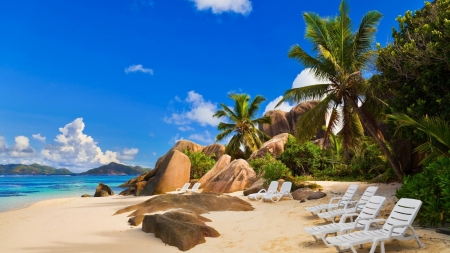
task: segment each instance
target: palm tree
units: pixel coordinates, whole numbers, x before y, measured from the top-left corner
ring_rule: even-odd
[[[418,164],[425,165],[439,157],[444,156],[450,156],[450,124],[446,121],[441,118],[436,116],[432,117],[425,116],[417,121],[411,118],[405,114],[399,113],[396,114],[388,115],[388,118],[393,119],[397,124],[397,132],[400,128],[410,126],[414,127],[418,130],[424,132],[427,136],[428,141],[424,143],[415,148],[415,151],[421,153],[427,153],[427,156]]]
[[[315,107],[298,120],[296,127],[296,137],[301,142],[309,141],[320,126],[326,114],[330,111],[330,120],[325,132],[326,138],[340,123],[342,127],[339,133],[342,139],[343,148],[347,150],[358,148],[364,129],[374,138],[386,156],[397,176],[402,179],[403,174],[387,147],[381,132],[377,127],[374,112],[382,106],[382,101],[375,96],[375,91],[363,77],[362,72],[374,58],[376,52],[372,48],[374,35],[382,15],[376,11],[370,11],[364,15],[356,33],[351,30],[352,25],[349,15],[349,7],[347,2],[342,0],[339,9],[339,16],[322,18],[317,14],[308,12],[303,14],[306,25],[305,37],[313,44],[314,57],[305,52],[299,45],[291,46],[288,56],[296,59],[309,69],[319,78],[326,81],[326,83],[309,85],[304,87],[287,90],[278,105],[285,101],[300,102],[309,99],[317,99],[321,100]],[[357,103],[363,104],[360,108]]]
[[[244,157],[248,158],[253,151],[255,151],[261,147],[262,143],[272,138],[257,128],[257,124],[271,124],[271,118],[267,116],[255,119],[255,115],[259,109],[259,105],[267,99],[259,95],[250,103],[250,96],[246,94],[232,94],[228,96],[235,101],[235,105],[231,108],[222,103],[221,105],[222,109],[217,111],[213,116],[219,118],[226,117],[230,123],[221,122],[218,126],[218,130],[223,131],[216,136],[216,142],[222,140],[228,136],[234,134],[226,147],[225,153],[229,154],[234,159],[240,152],[242,146],[244,149]]]

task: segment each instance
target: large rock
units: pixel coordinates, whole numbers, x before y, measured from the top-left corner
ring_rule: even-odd
[[[138,194],[138,196],[147,196],[155,194],[161,194],[166,192],[173,191],[183,185],[190,180],[190,170],[191,164],[189,159],[186,155],[181,152],[177,150],[172,150],[164,156],[164,159],[160,163],[157,168],[155,176],[145,184],[145,187]]]
[[[284,150],[284,147],[288,140],[289,134],[287,133],[283,133],[273,137],[273,138],[266,142],[261,146],[261,148],[254,152],[250,155],[249,160],[251,160],[255,158],[260,158],[265,157],[267,153],[269,153],[274,157],[279,157]]]
[[[204,183],[208,181],[222,170],[225,166],[229,164],[231,160],[231,156],[224,154],[226,155],[221,156],[219,160],[216,163],[211,170],[210,170],[201,178],[200,178],[198,182],[201,183],[200,188],[204,188]]]
[[[291,130],[291,128],[288,121],[286,117],[287,112],[279,110],[272,110],[265,113],[264,116],[270,116],[272,120],[272,124],[264,124],[260,125],[259,129],[272,137],[282,133],[289,133]]]
[[[297,122],[298,118],[302,116],[318,104],[321,101],[312,100],[310,101],[303,102],[292,108],[289,112],[285,112],[280,110],[274,110],[266,112],[264,116],[270,116],[272,120],[272,124],[263,124],[259,125],[259,129],[267,134],[271,136],[275,136],[282,133],[288,133],[295,134],[295,126]],[[324,131],[320,128],[319,128],[315,138],[322,138]],[[323,120],[323,125],[325,125],[325,116]]]
[[[321,191],[315,192],[308,188],[300,188],[291,193],[291,196],[292,194],[294,200],[299,200],[303,201],[303,202],[307,200],[318,199],[322,198],[326,196],[326,193]]]
[[[227,165],[221,170],[219,171],[208,180],[203,183],[203,192],[228,193],[239,191],[243,190],[253,184],[256,179],[256,173],[251,167],[246,160],[240,159],[236,159]]]
[[[263,189],[265,179],[261,178],[256,181],[248,188],[243,191],[243,195],[246,196],[248,196],[250,194],[256,193]]]
[[[142,230],[147,233],[154,233],[156,237],[161,239],[166,244],[177,247],[180,251],[186,251],[192,248],[198,244],[206,242],[205,237],[217,237],[221,235],[213,228],[206,225],[205,222],[210,220],[190,212],[182,211],[172,211],[161,214],[146,215],[142,224]]]
[[[202,149],[202,153],[214,158],[217,162],[220,159],[225,152],[225,146],[221,144],[217,144],[217,143],[205,147]]]
[[[94,196],[95,197],[105,197],[109,196],[114,195],[114,193],[110,188],[110,187],[105,184],[101,183],[100,182],[96,189]]]

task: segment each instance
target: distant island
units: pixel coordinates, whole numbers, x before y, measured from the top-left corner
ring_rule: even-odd
[[[65,168],[58,169],[48,166],[37,164],[26,165],[20,164],[14,164],[0,165],[0,175],[139,175],[149,170],[150,169],[143,168],[139,166],[129,166],[112,162],[107,165],[104,165],[97,168],[91,169],[85,172],[81,173],[75,173]]]

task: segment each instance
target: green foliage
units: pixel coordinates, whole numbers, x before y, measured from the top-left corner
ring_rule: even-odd
[[[289,168],[287,168],[285,164],[284,165],[281,161],[275,160],[270,162],[263,166],[264,173],[262,177],[264,178],[266,183],[273,181],[277,181],[279,179],[285,179],[291,176],[291,172],[290,172]]]
[[[278,159],[284,163],[291,171],[294,176],[309,174],[311,170],[320,166],[321,156],[321,151],[320,147],[310,142],[308,142],[302,145],[299,144],[293,136],[289,136],[288,141],[286,144],[283,152]]]
[[[426,115],[431,116],[440,115],[443,120],[450,121],[450,67],[449,61],[450,49],[450,0],[437,0],[432,3],[426,2],[422,9],[414,12],[408,11],[404,15],[397,18],[399,28],[393,30],[393,43],[384,48],[379,48],[379,54],[376,64],[377,68],[380,72],[380,76],[374,76],[372,82],[378,85],[380,89],[386,92],[386,100],[390,107],[390,113],[404,113],[414,118],[421,118]],[[400,137],[409,139],[415,142],[425,142],[427,137],[415,128],[405,128],[401,133]]]
[[[211,157],[199,151],[197,152],[190,151],[186,149],[182,152],[189,157],[191,163],[190,178],[199,179],[205,174],[215,165],[216,161]]]
[[[421,200],[423,203],[418,216],[421,225],[428,225],[435,226],[439,224],[443,225],[447,222],[450,222],[450,157],[442,157],[437,159],[433,162],[426,166],[423,172],[412,176],[408,176],[404,178],[402,187],[397,190],[396,197],[399,198],[411,198]]]
[[[234,159],[242,153],[241,147],[244,147],[243,157],[248,158],[251,154],[253,152],[260,148],[264,142],[270,139],[270,136],[259,130],[257,126],[259,124],[271,124],[271,118],[267,116],[256,118],[256,114],[259,108],[259,105],[266,100],[263,96],[257,95],[254,100],[250,102],[250,96],[246,94],[232,94],[228,97],[235,101],[232,109],[224,104],[221,104],[222,109],[218,110],[213,116],[219,118],[224,117],[228,119],[228,122],[221,122],[218,126],[218,130],[221,131],[216,137],[216,142],[222,140],[228,136],[232,135],[232,138],[226,146],[225,153],[230,155]]]
[[[266,153],[266,156],[262,158],[258,158],[252,159],[249,163],[250,165],[256,173],[257,175],[257,177],[262,177],[262,176],[264,173],[264,166],[268,164],[276,161],[276,159],[272,157],[270,153]]]

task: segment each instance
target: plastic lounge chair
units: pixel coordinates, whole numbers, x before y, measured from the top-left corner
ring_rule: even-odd
[[[328,211],[335,208],[341,207],[345,207],[352,199],[358,187],[358,185],[353,184],[348,187],[348,188],[346,192],[343,197],[335,197],[331,198],[328,204],[323,204],[306,208],[306,210],[310,212],[311,212],[314,216],[316,211],[318,213],[324,211]],[[336,203],[331,203],[335,200],[340,200]]]
[[[379,187],[376,186],[369,186],[365,191],[359,200],[360,201],[350,201],[341,209],[334,209],[327,212],[317,213],[318,217],[325,219],[326,222],[328,218],[332,220],[333,224],[335,222],[335,218],[342,215],[346,213],[353,213],[361,211],[372,196],[374,196]],[[355,203],[357,204],[353,207],[349,207],[347,206]]]
[[[261,200],[264,195],[271,193],[275,193],[277,192],[278,184],[280,184],[276,181],[272,181],[269,186],[267,190],[266,189],[262,189],[256,193],[250,194],[248,196],[249,199],[252,200]]]
[[[167,192],[165,193],[172,194],[177,194],[186,193],[186,192],[190,185],[190,183],[186,183],[182,186],[184,187],[178,188],[174,191]]]
[[[387,220],[381,219],[377,219],[371,220],[367,223],[364,231],[359,231],[327,238],[325,240],[328,247],[334,246],[339,252],[343,252],[340,247],[344,247],[347,251],[349,247],[353,253],[357,253],[353,245],[360,245],[360,249],[364,243],[373,243],[369,253],[374,253],[379,241],[380,243],[380,252],[385,253],[384,241],[391,239],[403,240],[415,239],[420,248],[426,246],[421,243],[416,232],[412,226],[412,224],[422,204],[421,200],[402,198],[397,203],[393,209]],[[379,222],[382,221],[386,221],[381,229],[373,230],[368,229],[371,223]],[[405,233],[410,230],[411,234]]]
[[[269,193],[263,196],[262,199],[263,201],[267,201],[278,202],[281,198],[285,197],[289,197],[290,199],[294,199],[293,198],[290,192],[292,187],[292,182],[283,182],[282,187],[281,185],[280,191],[273,193]]]
[[[313,238],[317,241],[321,238],[326,244],[325,239],[329,233],[336,233],[342,234],[344,232],[352,230],[364,229],[366,224],[368,223],[368,220],[375,219],[379,213],[387,198],[380,196],[372,196],[368,201],[363,208],[360,213],[347,213],[343,214],[341,219],[339,223],[333,223],[325,225],[307,228],[305,228],[305,232],[313,236]],[[353,222],[345,223],[347,217],[356,216],[357,214],[357,219]]]
[[[187,191],[192,192],[198,192],[199,187],[201,184],[202,183],[197,183],[199,182],[195,183],[191,189],[187,189]]]

